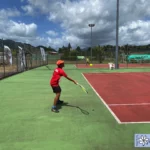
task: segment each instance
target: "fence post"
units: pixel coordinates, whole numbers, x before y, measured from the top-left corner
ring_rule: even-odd
[[[48,64],[48,57],[49,57],[47,52],[47,66]]]
[[[38,65],[38,60],[37,51],[36,54],[36,67],[38,66],[37,63]]]
[[[32,60],[33,62],[33,57],[31,53],[30,55],[30,61],[31,67],[32,69],[32,62],[33,64]]]
[[[16,49],[16,61],[17,65],[16,63],[17,68],[17,72],[19,72],[19,66],[18,55],[18,51]]]
[[[5,62],[4,58],[5,60],[4,48],[3,40],[2,38],[2,42],[3,52],[3,64],[4,74],[4,78],[5,76]]]

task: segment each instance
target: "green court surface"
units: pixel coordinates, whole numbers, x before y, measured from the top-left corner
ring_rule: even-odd
[[[49,81],[52,75],[55,66],[50,66],[50,71],[45,67],[40,67],[5,79],[0,81],[0,150],[127,150],[140,149],[138,148],[134,148],[134,134],[138,133],[149,134],[150,132],[150,124],[118,124],[114,118],[80,73],[85,72],[133,72],[150,71],[150,69],[121,69],[117,70],[99,69],[77,69],[72,65],[67,65],[64,69],[69,76],[80,83],[85,86],[89,93],[89,94],[84,93],[79,86],[62,77],[60,84],[62,88],[62,94],[61,99],[68,103],[69,106],[61,106],[60,113],[56,114],[50,111],[53,102],[54,94],[49,84]]]

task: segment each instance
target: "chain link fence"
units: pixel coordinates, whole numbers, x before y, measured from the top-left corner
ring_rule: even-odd
[[[104,52],[100,51],[93,50],[92,54],[92,58],[91,55],[91,51],[82,51],[78,52],[74,55],[73,56],[71,52],[68,56],[66,56],[63,54],[61,55],[61,59],[65,60],[65,63],[78,64],[86,64],[86,58],[89,58],[90,62],[90,63],[95,64],[106,64],[113,63],[115,64],[116,57],[115,53],[116,55],[115,49],[108,49],[110,50],[102,51]],[[132,51],[128,54],[126,54],[120,49],[119,48],[118,59],[118,65],[122,68],[150,68],[150,50],[148,51],[138,51],[140,50],[133,52]]]
[[[79,51],[77,52],[73,55],[72,53],[67,56],[66,56],[63,54],[61,54],[60,58],[63,60],[65,60],[65,63],[78,64],[85,64],[86,62],[86,58],[90,58],[89,59],[92,64],[106,64],[110,62],[116,63],[115,62],[115,50],[114,52],[110,52],[108,55],[107,53],[105,54],[100,53],[102,52],[96,51],[97,52],[93,51],[92,56],[91,58],[91,51]],[[121,56],[119,56],[119,62],[121,62]]]
[[[43,60],[42,50],[39,48],[34,48],[26,44],[27,45],[22,45],[18,46],[18,44],[15,44],[11,47],[9,44],[8,47],[5,43],[0,45],[0,79],[9,76],[22,72],[38,67],[47,65],[56,64],[56,61],[59,59],[65,60],[65,64],[86,64],[86,57],[87,59],[88,57],[92,64],[106,64],[110,63],[110,62],[115,64],[115,49],[109,49],[101,51],[95,50],[93,50],[92,54],[92,58],[91,56],[91,52],[90,50],[80,51],[71,51],[66,53],[56,53],[58,52],[52,53],[45,53],[45,57]],[[126,53],[120,49],[119,48],[118,59],[119,67],[128,68],[143,68],[147,67],[150,68],[150,50],[146,51],[140,50],[134,52]]]
[[[31,51],[26,47],[16,46],[15,49],[11,49],[13,48],[7,46],[3,44],[2,44],[0,48],[0,80],[6,77],[23,72],[28,70],[42,66],[44,66],[48,64],[48,54],[45,53],[45,54],[44,58],[41,53],[40,49],[36,48],[35,49]]]

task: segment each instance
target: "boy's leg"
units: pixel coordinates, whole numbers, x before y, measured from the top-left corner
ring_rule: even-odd
[[[58,98],[57,104],[63,104],[65,102],[61,100],[60,101],[61,89],[60,85],[58,89],[60,89],[60,90],[57,90],[60,92],[60,96],[59,94]]]
[[[54,99],[54,106],[56,106],[60,96],[60,93],[56,93],[56,95]]]
[[[64,102],[65,101],[61,100],[60,99],[61,92],[58,98],[57,104],[63,104]]]
[[[60,86],[56,86],[58,87],[52,87],[53,91],[56,95],[54,99],[54,102],[52,107],[52,111],[55,112],[59,112],[56,107],[57,104],[59,100],[61,92],[61,90]]]
[[[52,107],[52,111],[55,112],[59,112],[56,107],[57,104],[60,96],[60,93],[56,93],[56,95],[54,99],[54,102]]]

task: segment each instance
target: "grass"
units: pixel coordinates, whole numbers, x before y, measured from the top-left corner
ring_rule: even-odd
[[[99,69],[75,69],[73,65],[66,65],[65,69],[67,74],[74,79],[85,86],[89,93],[87,96],[80,88],[62,77],[60,84],[62,88],[62,94],[61,98],[72,106],[62,106],[59,114],[52,113],[50,109],[53,102],[54,95],[50,86],[49,85],[49,81],[52,74],[54,66],[50,66],[51,70],[44,67],[37,68],[5,79],[0,81],[0,150],[52,150],[50,149],[59,150],[128,150],[136,149],[134,146],[134,134],[139,133],[150,133],[150,124],[127,124],[119,125],[116,121],[82,76],[81,72],[142,72],[140,71],[149,72],[150,68],[140,69],[121,69],[117,70]],[[83,113],[81,109],[87,112],[87,114]]]

